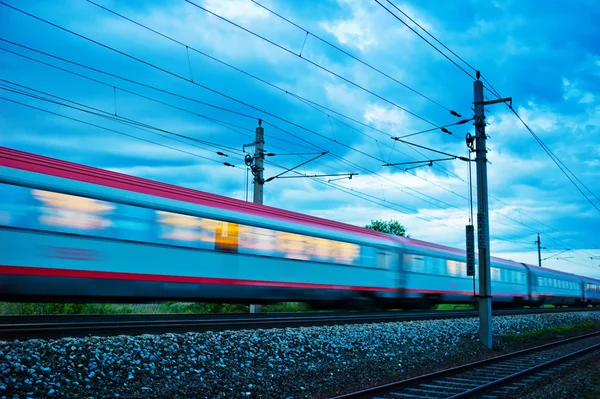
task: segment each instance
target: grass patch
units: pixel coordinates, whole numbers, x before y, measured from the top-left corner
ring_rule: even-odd
[[[592,328],[598,325],[594,322],[587,322],[573,325],[563,326],[552,328],[540,330],[531,331],[520,334],[508,334],[502,335],[502,339],[506,341],[517,341],[526,339],[537,338],[547,335],[552,334],[562,334],[572,332],[584,331]]]
[[[144,304],[80,304],[58,303],[5,303],[0,303],[0,315],[70,315],[79,314],[88,315],[111,314],[209,314],[232,313],[249,313],[249,305],[237,304],[195,303],[169,302]],[[263,312],[300,312],[310,310],[306,304],[294,302],[264,305],[262,308]]]
[[[435,305],[434,310],[472,310],[476,308],[473,305],[469,304],[441,304],[436,306]]]

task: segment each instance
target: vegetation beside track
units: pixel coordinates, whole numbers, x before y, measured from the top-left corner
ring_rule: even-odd
[[[108,314],[205,314],[228,313],[249,313],[249,305],[232,304],[197,303],[165,302],[153,304],[94,304],[50,303],[0,303],[0,315],[60,315],[85,314],[89,315]],[[301,303],[290,302],[278,304],[264,305],[263,312],[294,312],[309,311],[308,307]]]
[[[167,302],[144,304],[101,304],[69,303],[18,303],[0,302],[0,316],[21,315],[73,315],[77,314],[90,315],[115,314],[215,314],[238,313],[249,313],[249,306],[241,304],[227,304],[192,302]],[[263,312],[296,312],[315,311],[306,304],[297,302],[286,302],[275,304],[263,305]],[[433,310],[443,311],[462,310],[475,310],[476,306],[469,304],[441,304],[433,306]],[[544,308],[555,307],[546,304]],[[398,311],[403,309],[393,309]]]
[[[500,336],[504,342],[529,340],[550,337],[557,335],[575,333],[584,333],[594,331],[600,328],[600,324],[593,322],[587,322],[585,323],[575,324],[533,331],[526,332],[521,334],[507,334]]]

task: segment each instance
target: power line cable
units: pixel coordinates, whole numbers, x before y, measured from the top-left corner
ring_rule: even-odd
[[[436,126],[436,124],[426,119],[388,99],[344,77],[321,65],[306,58],[305,58],[265,37],[258,34],[230,20],[207,9],[189,0],[183,0],[188,3],[222,20],[243,30],[248,33],[269,43],[288,53],[300,58],[317,67],[346,82],[347,83],[364,91],[397,108],[431,125]]]
[[[166,148],[177,151],[216,163],[222,164],[222,162],[214,159],[190,152],[173,147],[129,134],[88,122],[75,118],[41,108],[37,107],[14,100],[4,97],[0,97],[0,99],[17,104],[60,117],[108,131],[123,135],[129,137],[146,142]]]
[[[434,45],[398,16],[384,5],[378,0],[375,0],[378,4],[395,18],[407,27],[422,39],[443,56],[451,62],[473,80],[478,80],[453,60],[440,50]],[[390,5],[399,10],[390,0],[387,0]]]
[[[528,125],[520,116],[514,109],[511,105],[509,108],[522,123],[542,148],[558,167],[561,171],[577,189],[596,210],[600,213],[600,208],[593,202],[573,180],[565,170],[561,165],[562,162],[557,161],[558,158],[555,156],[543,142],[532,130]],[[591,192],[584,184],[581,185]],[[569,171],[575,178],[575,175],[569,170]]]
[[[210,160],[209,158],[168,146],[163,145],[158,143],[121,132],[98,125],[87,122],[33,106],[16,101],[0,97],[2,99],[26,106],[30,108],[45,112],[99,128],[151,143],[164,147],[202,158]],[[127,122],[127,120],[123,120],[112,115],[106,111],[98,110],[106,115],[91,112],[84,109],[70,106],[67,104],[60,103],[50,99],[46,99],[29,93],[18,93],[31,96],[31,97],[51,102],[71,108],[79,110],[84,112],[88,112],[98,116],[105,116],[113,120],[120,122]],[[442,219],[429,216],[429,219],[420,216],[418,211],[398,204],[393,204],[397,207],[400,207],[406,209],[415,213],[415,217],[432,222],[438,222]],[[366,197],[382,200],[380,198],[361,192],[360,195],[348,192],[347,189],[341,189],[343,191],[374,203],[377,203],[364,197]],[[148,125],[152,128],[172,134],[174,133]],[[148,130],[134,124],[134,127],[147,131]],[[453,228],[458,231],[460,230],[444,223],[440,223],[446,226]],[[144,125],[143,123],[131,120],[137,124]],[[177,134],[174,135],[185,137],[189,139],[191,138]],[[282,169],[284,167],[274,164]],[[499,240],[508,241],[499,238],[495,238]],[[337,185],[327,184],[333,187]],[[358,190],[350,189],[350,191],[356,191]],[[389,203],[389,201],[383,200],[384,202]],[[37,91],[35,88],[31,90]],[[211,160],[216,162],[220,162],[215,160]],[[336,187],[339,191],[340,188]],[[395,210],[399,211],[396,207]],[[15,92],[17,91],[11,90],[9,90]],[[184,144],[190,144],[184,142]],[[383,206],[380,203],[378,205]],[[91,108],[93,107],[85,106]]]
[[[447,111],[455,116],[460,117],[460,115],[454,111],[436,101],[414,89],[405,84],[386,73],[366,62],[327,40],[311,32],[269,8],[260,3],[255,0],[250,0],[255,4],[287,22],[299,29],[306,32],[307,36],[309,35],[337,50],[350,57],[356,61],[375,71],[400,85],[405,88],[422,97]]]
[[[388,4],[389,3],[404,16],[417,26],[433,39],[439,44],[447,50],[461,61],[475,72],[478,71],[474,67],[462,58],[434,36],[422,26],[412,18],[395,5],[390,1],[388,0]]]
[[[0,85],[1,89],[58,105],[107,119],[164,137],[189,145],[193,145],[185,141],[168,136],[178,137],[230,152],[242,152],[241,150],[231,147],[192,137],[176,133],[144,123],[131,119],[120,116],[114,116],[109,112],[93,107],[77,102],[21,85],[15,84],[19,86],[24,87],[30,90],[40,93],[82,106],[91,109],[92,111],[67,104],[61,102],[23,91],[18,91],[6,86]],[[165,133],[164,134],[148,131],[153,130]],[[195,145],[193,146],[206,150],[205,148]],[[2,82],[7,80],[0,79]],[[237,159],[242,161],[242,158]]]
[[[98,83],[107,87],[116,89],[160,104],[189,113],[222,125],[248,138],[254,137],[236,130],[237,129],[244,130],[250,132],[254,132],[254,130],[215,118],[200,114],[196,112],[130,90],[63,68],[7,49],[0,47],[1,50],[12,54],[70,74]],[[8,42],[12,44],[53,58],[98,72],[131,83],[180,98],[223,111],[254,120],[258,120],[258,117],[237,112],[233,110],[208,103],[186,96],[182,95],[136,81],[93,68],[47,53],[0,38],[0,40]],[[271,139],[284,142],[308,149],[314,149],[315,147],[312,143],[310,147],[272,135]]]
[[[75,35],[80,37],[125,56],[140,62],[146,65],[195,85],[231,100],[263,113],[301,129],[321,137],[326,140],[330,141],[366,156],[376,159],[372,155],[343,143],[332,139],[327,136],[293,122],[285,118],[281,117],[226,94],[193,81],[166,69],[140,59],[84,36],[76,33],[35,16],[32,16],[35,18],[57,27]],[[77,63],[80,66],[85,67],[100,72],[99,70]],[[0,38],[3,41],[18,45],[15,43],[2,38]],[[305,142],[310,143],[310,142],[295,136],[297,138]],[[114,77],[118,77],[113,74],[108,74]],[[64,61],[70,62],[63,58],[61,59]]]
[[[179,149],[135,136],[102,126],[58,113],[10,99],[0,96],[0,99],[7,101],[37,110],[84,124],[108,131],[123,135],[170,149],[215,162],[222,163],[216,160],[183,150]],[[416,212],[415,217],[428,221],[434,221],[432,220],[428,220],[418,215],[418,211],[412,209],[407,207],[401,206],[406,209]],[[362,196],[373,197],[371,196],[361,192]],[[331,187],[336,185],[328,183]],[[283,168],[282,166],[276,165],[281,168]],[[87,110],[79,109],[85,111]]]
[[[507,104],[507,105],[532,135],[548,155],[571,182],[592,205],[595,208],[600,212],[600,208],[597,207],[562,168],[560,164],[585,188],[597,199],[600,200],[588,187],[584,184],[558,159],[535,133],[531,129],[514,109],[511,105]],[[406,17],[409,19],[450,52],[473,70],[477,71],[476,69],[453,51],[432,35],[424,28],[411,18],[394,4],[393,4],[391,0],[386,1]],[[392,13],[397,19],[412,30],[416,34],[445,56],[449,60],[466,73],[462,68],[438,49],[402,20],[394,14]],[[497,90],[496,91],[486,79],[482,79],[490,86],[491,92],[499,98],[502,98]],[[374,0],[378,3],[385,8],[378,0]],[[389,9],[388,12],[392,12]]]

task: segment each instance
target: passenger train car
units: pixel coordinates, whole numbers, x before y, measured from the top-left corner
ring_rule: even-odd
[[[447,302],[473,302],[479,283],[467,275],[464,251],[403,237],[395,237],[359,227],[72,163],[6,148],[0,146],[0,301],[85,301],[135,302],[169,300],[263,303],[282,301],[301,301],[323,305],[340,304],[363,308],[366,303],[384,306],[416,306]],[[492,287],[494,304],[512,305],[553,303],[559,305],[600,304],[600,281],[500,259],[492,258]]]

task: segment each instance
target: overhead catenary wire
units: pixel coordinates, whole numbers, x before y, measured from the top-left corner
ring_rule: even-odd
[[[214,89],[208,87],[204,85],[192,81],[185,77],[155,65],[96,41],[63,28],[56,25],[58,27],[94,43],[140,62],[146,65],[157,69],[170,75],[178,78],[207,90],[260,112],[282,121],[298,128],[316,135],[326,140],[331,141],[339,145],[379,161],[377,158],[361,150],[357,149],[339,141],[334,140],[329,137],[314,130],[303,126],[265,110],[255,106]],[[98,69],[79,63],[73,62],[76,65],[93,70],[97,72],[104,73]],[[0,40],[13,44],[18,45],[17,43],[1,38]],[[307,143],[311,142],[296,136],[295,137]],[[61,57],[55,57],[67,62],[71,62]],[[119,78],[117,75],[106,73],[111,76]],[[248,117],[249,116],[239,113],[237,114]],[[265,124],[270,124],[270,122],[264,121]],[[21,46],[30,49],[32,49],[26,46]],[[47,22],[54,26],[55,24]]]
[[[507,104],[508,107],[521,122],[547,154],[563,173],[594,208],[600,212],[600,208],[589,199],[588,195],[585,194],[564,169],[566,169],[580,184],[583,187],[593,195],[596,199],[600,201],[600,199],[584,184],[556,157],[536,134],[532,130],[511,105]],[[472,70],[477,71],[476,69],[448,47],[432,35],[424,28],[411,18],[399,8],[390,0],[386,0],[389,4],[409,19],[452,54],[472,69]],[[456,63],[401,19],[384,6],[377,0],[374,0],[379,4],[415,33],[459,68],[473,78],[472,76]],[[490,90],[497,98],[502,98],[497,90],[494,89],[485,77],[482,79],[490,86]]]
[[[580,184],[590,192],[594,197],[598,198],[593,192],[576,177],[558,158],[533,131],[512,106],[509,106],[509,108],[525,127],[551,159],[557,166],[561,171],[577,189],[596,210],[600,213],[600,208],[595,204],[573,180],[565,170],[567,170],[574,178],[578,180]]]
[[[406,186],[399,185],[417,193],[415,194],[421,195],[446,204],[452,205],[445,202],[425,194]],[[287,131],[275,125],[271,124],[271,126],[295,137],[305,142],[310,143],[310,142],[298,137]],[[358,166],[362,167],[361,165],[347,161],[342,157],[332,154],[341,161],[345,162],[349,162],[351,165]],[[367,172],[378,176],[376,172],[370,170],[363,167],[363,170]],[[399,184],[393,180],[381,176],[379,176],[394,184],[397,185]],[[439,206],[437,204],[427,201],[425,201],[435,206]],[[400,190],[410,195],[414,196],[414,194],[408,193],[403,190]],[[443,189],[445,188],[434,183],[431,183],[438,186]],[[93,69],[98,72],[103,73],[101,70]],[[109,74],[112,76],[119,77],[119,76],[113,74]],[[264,121],[265,124],[269,124],[270,122]],[[62,59],[68,62],[70,60]],[[82,75],[78,74],[78,76],[86,76]],[[108,86],[113,87],[109,83]],[[52,57],[53,55],[48,54]],[[51,65],[50,63],[46,65]],[[65,69],[60,68],[63,70]],[[36,51],[38,50],[33,50]],[[83,64],[78,64],[81,65]],[[64,70],[67,71],[69,70]],[[415,197],[418,198],[420,197]]]
[[[47,110],[1,97],[0,98],[2,99],[16,103],[34,109],[45,112],[88,125],[96,127],[101,129],[110,131],[154,144],[177,151],[187,154],[206,159],[208,158],[186,151],[141,138],[111,129],[95,124],[84,121]],[[433,222],[439,221],[440,219],[429,217],[429,219],[420,216],[416,210],[411,210],[416,213],[415,217],[428,221]],[[367,199],[363,197],[378,198],[368,194],[360,192],[359,198]],[[121,119],[112,117],[113,116],[108,115],[109,118],[115,120],[122,121]],[[441,223],[449,227],[453,227],[443,223]],[[403,207],[410,210],[412,208]],[[219,161],[213,160],[213,161],[221,163]],[[349,189],[352,191],[357,191],[353,189]],[[388,203],[390,201],[383,200]],[[344,191],[348,190],[341,190]]]
[[[421,116],[378,94],[351,80],[342,76],[335,72],[319,64],[304,57],[301,57],[291,50],[286,48],[263,36],[232,21],[189,0],[183,0],[188,3],[224,21],[245,31],[250,34],[263,40],[279,48],[284,51],[297,57],[342,80],[351,85],[364,91],[397,108],[431,125],[436,126],[436,124],[425,118],[421,117]]]
[[[378,4],[396,19],[399,21],[421,38],[443,56],[446,58],[472,79],[475,80],[477,79],[454,61],[430,42],[413,28],[409,25],[392,11],[389,9],[378,0],[375,0]],[[399,9],[389,0],[386,1],[395,8]]]
[[[323,105],[315,102],[272,83],[266,80],[226,62],[203,51],[198,50],[188,44],[182,42],[152,28],[104,6],[98,4],[91,0],[85,0],[102,9],[128,21],[136,25],[152,32],[185,48],[187,51],[191,50],[221,64],[226,66],[269,86],[287,94],[307,104],[318,107],[328,111],[336,114],[354,122],[375,130],[382,132],[370,125],[341,113]],[[457,122],[441,126],[437,126],[427,131],[434,131],[439,129],[451,135],[452,133],[446,130],[446,127],[462,124],[468,122],[468,120],[463,120]],[[460,115],[451,110],[452,115],[460,117]],[[363,131],[356,130],[360,133],[366,135]],[[463,140],[455,136],[452,136],[459,140]],[[337,141],[334,136],[334,141]],[[377,140],[373,138],[378,144]]]
[[[73,121],[97,128],[115,133],[146,142],[166,148],[188,154],[189,155],[220,164],[223,162],[214,159],[197,154],[160,143],[116,130],[68,116],[45,109],[4,97],[0,96],[0,99],[43,112],[64,118]]]
[[[2,85],[0,85],[0,89],[9,91],[40,100],[76,110],[89,114],[97,116],[133,127],[144,131],[155,130],[166,134],[162,134],[154,132],[150,132],[164,137],[168,137],[165,135],[174,136],[169,138],[188,145],[192,144],[181,140],[173,138],[175,137],[180,138],[206,145],[214,148],[231,152],[237,152],[242,153],[239,149],[189,136],[176,133],[128,118],[113,115],[109,112],[77,102],[31,88],[26,88],[48,96],[82,106],[77,107],[67,104],[58,101],[22,91],[18,91]],[[0,81],[7,82],[3,78]],[[195,146],[199,148],[206,149],[202,147]],[[26,87],[22,85],[17,86]],[[85,108],[91,109],[91,111]]]
[[[454,116],[460,117],[460,115],[454,111],[407,85],[379,69],[366,62],[338,46],[310,31],[262,4],[255,0],[250,0],[255,4],[299,29],[306,32],[306,37],[310,36],[322,42],[339,51],[360,63],[384,76],[416,94],[449,112]]]
[[[119,134],[156,145],[180,152],[193,156],[219,163],[221,164],[222,162],[206,157],[187,151],[166,145],[142,138],[99,125],[81,120],[82,119],[73,118],[65,115],[41,108],[10,99],[0,96],[0,99],[24,106],[29,108],[61,117],[90,126]],[[431,222],[436,222],[432,219],[427,219],[416,214],[415,217]],[[373,197],[364,193],[360,193],[359,198],[360,196]],[[417,212],[418,211],[405,207],[404,208]],[[324,183],[333,186],[331,183]],[[344,192],[348,190],[340,190]],[[279,166],[281,168],[287,169],[283,167]]]

